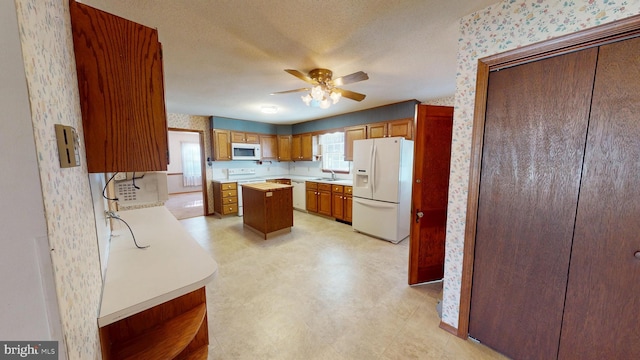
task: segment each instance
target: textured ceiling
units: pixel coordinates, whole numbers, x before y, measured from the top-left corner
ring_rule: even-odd
[[[195,115],[209,115],[281,124],[289,124],[366,109],[413,99],[424,101],[453,95],[455,90],[456,58],[459,18],[497,2],[494,0],[191,0],[81,0],[86,4],[139,23],[158,29],[164,55],[166,108],[168,112]],[[296,69],[304,73],[318,67],[329,68],[336,77],[364,70],[369,76],[369,80],[343,86],[345,89],[367,94],[362,102],[345,99],[327,109],[308,107],[300,100],[301,93],[269,95],[274,92],[306,87],[306,83],[287,73],[283,69]],[[261,114],[260,108],[264,105],[276,105],[280,111],[274,115]]]

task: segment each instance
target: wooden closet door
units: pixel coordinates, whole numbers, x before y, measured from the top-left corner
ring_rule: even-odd
[[[600,47],[585,157],[567,291],[567,295],[559,359],[640,359],[640,259],[633,256],[640,248],[640,38],[629,40]]]
[[[480,184],[470,317],[469,335],[510,357],[517,359],[554,359],[557,354],[575,216],[586,135],[597,50],[590,49],[497,71],[490,74],[489,81]]]

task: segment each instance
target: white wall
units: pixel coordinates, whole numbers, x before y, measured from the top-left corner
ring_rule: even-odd
[[[0,227],[2,231],[0,237],[0,318],[0,340],[60,340],[60,348],[64,350],[61,334],[61,329],[50,257],[42,195],[40,185],[27,88],[14,1],[0,1],[0,80],[0,105],[2,117],[0,121],[0,166],[3,170],[0,174]],[[45,298],[53,300],[46,304]]]

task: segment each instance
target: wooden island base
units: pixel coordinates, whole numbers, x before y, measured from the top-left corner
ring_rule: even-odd
[[[265,240],[280,234],[290,232],[293,225],[293,207],[292,186],[283,184],[271,183],[257,183],[253,184],[247,184],[242,186],[242,193],[244,213],[243,218],[244,227],[262,235]]]

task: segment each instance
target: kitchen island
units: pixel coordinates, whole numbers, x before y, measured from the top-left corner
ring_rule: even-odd
[[[243,220],[244,227],[256,232],[264,237],[265,240],[273,236],[284,233],[290,232],[293,225],[293,205],[292,190],[293,186],[284,184],[272,183],[255,183],[242,186],[242,198],[244,211]]]

